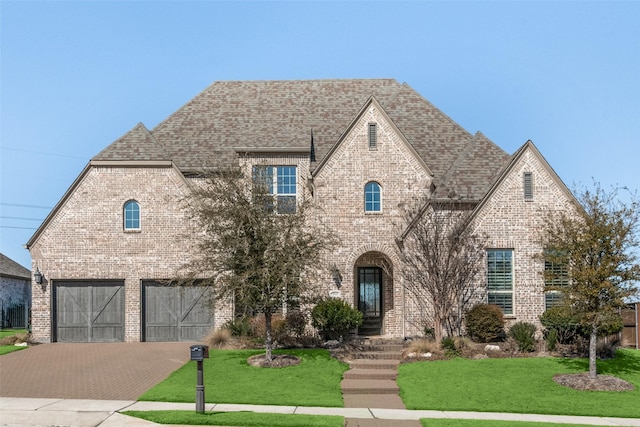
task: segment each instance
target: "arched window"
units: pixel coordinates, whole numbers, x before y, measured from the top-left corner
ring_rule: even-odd
[[[376,182],[370,182],[365,185],[365,212],[381,212],[381,190],[380,185]]]
[[[140,230],[140,207],[137,201],[133,200],[128,200],[124,205],[124,230]]]

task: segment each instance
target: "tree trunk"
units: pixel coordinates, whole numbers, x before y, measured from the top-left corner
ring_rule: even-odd
[[[596,361],[597,349],[597,327],[593,325],[590,336],[589,349],[589,376],[591,379],[595,379],[597,375]]]
[[[265,313],[265,328],[266,332],[265,343],[266,354],[265,356],[267,361],[272,362],[272,327],[271,323],[272,319],[272,314],[270,309],[266,309],[264,315]]]

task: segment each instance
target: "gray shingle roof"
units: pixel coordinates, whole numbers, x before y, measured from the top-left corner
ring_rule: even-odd
[[[431,104],[409,86],[392,79],[347,79],[341,80],[273,81],[243,81],[215,82],[149,132],[140,124],[97,155],[93,160],[172,160],[183,172],[234,163],[238,156],[233,147],[253,147],[294,148],[309,147],[312,128],[317,162],[323,159],[368,100],[373,96],[379,103],[435,175],[440,195],[444,190],[477,200],[485,194],[500,169],[508,160],[509,156],[483,136],[473,136]]]
[[[0,275],[6,277],[22,278],[29,280],[31,276],[31,274],[29,270],[6,256],[0,253]]]

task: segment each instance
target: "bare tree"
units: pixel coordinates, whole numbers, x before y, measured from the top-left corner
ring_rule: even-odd
[[[201,231],[197,238],[197,256],[184,267],[187,278],[209,277],[202,283],[212,285],[216,299],[234,300],[236,306],[243,306],[264,314],[266,330],[265,343],[267,361],[272,361],[272,333],[271,322],[273,313],[290,303],[310,294],[319,280],[318,276],[324,252],[330,249],[335,241],[333,235],[319,224],[312,201],[301,189],[296,196],[278,197],[271,194],[272,183],[267,181],[272,175],[254,167],[253,172],[239,167],[203,174],[197,186],[187,200],[196,226]]]
[[[461,334],[462,322],[465,312],[477,296],[478,289],[476,280],[484,254],[484,244],[486,239],[474,233],[469,226],[470,205],[463,202],[429,200],[419,209],[409,209],[405,215],[405,230],[399,240],[399,254],[403,264],[401,272],[407,290],[417,304],[422,304],[423,326],[433,327],[435,338],[438,342],[446,335]]]
[[[604,191],[598,183],[592,192],[585,188],[577,198],[582,206],[575,210],[552,213],[547,217],[541,238],[545,252],[542,256],[547,262],[564,267],[545,271],[545,281],[552,284],[559,274],[568,275],[568,280],[563,280],[563,286],[546,286],[544,291],[559,291],[563,297],[560,303],[580,318],[580,322],[589,332],[589,378],[596,378],[596,348],[598,334],[611,323],[611,319],[620,316],[619,311],[625,304],[626,299],[638,292],[634,282],[640,280],[640,267],[635,250],[640,246],[638,235],[640,223],[640,202],[635,192],[627,203],[619,197],[619,190]]]

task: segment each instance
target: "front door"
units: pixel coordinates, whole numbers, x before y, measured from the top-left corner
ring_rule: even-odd
[[[363,314],[363,323],[359,330],[359,335],[380,335],[382,326],[382,270],[377,267],[362,267],[358,269],[358,308]]]

